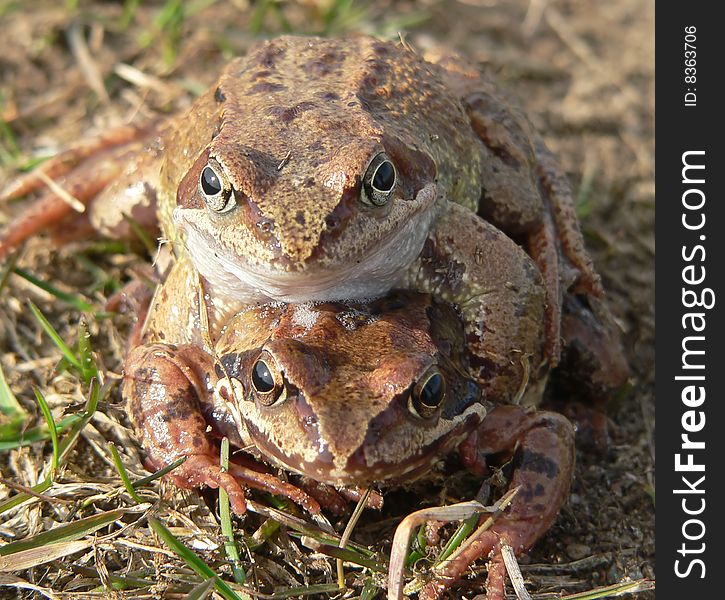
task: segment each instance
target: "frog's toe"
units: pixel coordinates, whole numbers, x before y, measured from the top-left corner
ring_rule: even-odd
[[[321,510],[319,503],[306,492],[299,488],[281,480],[273,475],[256,471],[252,469],[234,463],[230,463],[230,474],[238,481],[249,487],[265,491],[277,495],[287,497],[313,515],[319,514]]]
[[[189,455],[183,464],[171,473],[170,477],[176,486],[183,488],[196,488],[207,486],[215,489],[221,487],[228,495],[233,511],[239,515],[246,513],[246,497],[243,489],[235,477],[221,469],[220,465],[212,458],[206,455]]]
[[[360,501],[365,493],[365,490],[356,487],[335,489],[333,486],[317,481],[309,477],[301,477],[301,487],[307,492],[325,509],[336,516],[342,516],[349,513],[351,509],[351,503],[356,503]],[[366,508],[381,510],[383,503],[383,498],[377,491],[371,490],[366,499],[365,504]]]

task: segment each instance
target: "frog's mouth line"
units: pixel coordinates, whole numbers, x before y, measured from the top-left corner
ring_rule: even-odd
[[[221,248],[214,248],[215,242],[207,232],[198,228],[186,218],[185,211],[177,214],[177,220],[186,233],[186,246],[196,267],[218,292],[244,302],[271,300],[293,303],[301,302],[372,298],[383,295],[397,284],[406,270],[421,252],[434,217],[434,211],[427,210],[436,198],[435,186],[431,184],[418,194],[431,194],[431,199],[425,202],[405,221],[402,228],[389,232],[370,248],[367,255],[353,264],[347,263],[329,268],[318,265],[316,270],[287,271],[253,263],[243,256],[231,256]]]
[[[449,452],[463,442],[477,424],[481,421],[480,414],[474,410],[461,416],[460,421],[456,426],[430,443],[421,447],[419,451],[402,460],[381,460],[368,465],[365,456],[365,443],[348,457],[346,466],[340,469],[334,457],[329,453],[320,456],[320,460],[312,462],[305,461],[299,453],[286,453],[252,423],[246,423],[247,430],[256,447],[266,456],[283,468],[312,478],[317,481],[336,486],[363,486],[382,483],[393,484],[414,480],[429,471]]]

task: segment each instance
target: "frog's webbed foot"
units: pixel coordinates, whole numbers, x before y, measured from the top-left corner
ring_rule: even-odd
[[[186,461],[169,474],[169,478],[180,488],[193,488],[202,486],[221,487],[228,493],[233,508],[239,515],[246,511],[245,495],[242,485],[290,498],[312,514],[320,513],[320,505],[306,492],[271,475],[231,461],[228,473],[221,470],[218,445],[209,432],[204,412],[213,401],[209,396],[207,373],[214,372],[212,357],[194,345],[174,346],[158,343],[135,347],[129,354],[124,369],[123,395],[127,402],[127,412],[147,454],[147,462],[154,468],[159,469],[170,464],[180,457],[186,457]]]
[[[156,122],[143,127],[129,125],[117,128],[102,136],[80,142],[43,163],[33,171],[17,178],[0,191],[0,204],[39,191],[40,196],[32,200],[0,233],[0,260],[32,235],[48,229],[58,244],[81,238],[94,230],[108,236],[131,238],[130,226],[121,216],[127,214],[146,229],[156,231],[154,178],[156,165],[154,151],[149,149],[158,143],[159,130]]]
[[[463,317],[471,373],[484,387],[487,398],[493,401],[518,401],[523,394],[538,394],[538,384],[544,380],[547,368],[545,324],[546,292],[540,271],[525,251],[505,234],[464,207],[449,202],[425,245],[420,257],[411,269],[407,287],[432,294],[441,299],[457,304]]]
[[[427,584],[418,596],[422,600],[434,600],[453,583],[459,579],[473,562],[482,557],[489,557],[486,600],[501,600],[505,598],[505,568],[501,549],[503,544],[510,546],[517,555],[525,552],[548,530],[568,496],[575,460],[573,427],[565,417],[553,412],[527,410],[517,406],[499,406],[489,414],[476,432],[480,452],[485,455],[509,452],[515,447],[512,464],[513,473],[508,489],[520,488],[509,507],[505,509],[490,528],[480,533],[453,559],[443,563],[436,571],[436,578]]]

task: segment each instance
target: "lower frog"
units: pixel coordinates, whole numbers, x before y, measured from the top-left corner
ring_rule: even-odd
[[[474,560],[490,555],[487,600],[503,599],[505,574],[500,547],[505,541],[518,553],[528,549],[550,526],[568,495],[574,460],[574,433],[571,424],[559,414],[535,410],[535,406],[502,405],[488,400],[482,384],[468,375],[469,360],[459,311],[424,294],[397,292],[389,297],[367,303],[279,304],[250,308],[235,315],[220,334],[211,354],[194,345],[141,345],[131,352],[126,365],[123,391],[129,402],[129,412],[153,467],[164,466],[182,455],[188,458],[172,477],[181,487],[222,486],[228,491],[236,512],[244,511],[244,486],[259,487],[291,497],[312,512],[319,510],[310,485],[305,492],[256,469],[234,465],[228,474],[221,471],[216,447],[207,427],[266,462],[337,489],[408,482],[437,472],[446,456],[457,451],[463,464],[478,476],[486,471],[486,456],[496,455],[496,461],[513,458],[514,468],[510,486],[521,488],[509,508],[475,544],[476,550],[451,563],[440,577],[430,582],[418,597],[432,599],[457,580]]]

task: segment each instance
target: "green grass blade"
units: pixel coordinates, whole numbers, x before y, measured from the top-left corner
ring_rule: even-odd
[[[360,600],[373,600],[381,592],[381,588],[371,579],[367,579],[364,584],[360,596]]]
[[[0,292],[4,289],[10,276],[10,274],[14,272],[15,266],[18,260],[19,256],[19,252],[15,251],[8,258],[0,276]]]
[[[110,382],[101,389],[98,385],[97,380],[92,380],[90,388],[89,397],[84,410],[79,416],[77,420],[70,425],[70,432],[58,443],[58,464],[63,462],[83,428],[92,417],[97,407],[99,400],[110,392],[115,382]],[[32,498],[32,495],[22,492],[0,503],[0,514],[15,507]],[[52,479],[48,478],[30,489],[37,494],[41,494],[51,487],[52,483]]]
[[[113,461],[127,491],[136,503],[143,504],[143,500],[138,495],[134,488],[126,470],[122,463],[118,450],[113,442],[109,442],[109,447]]]
[[[28,419],[28,414],[22,407],[15,396],[12,392],[8,384],[1,366],[0,367],[0,440],[9,440],[17,438]],[[14,252],[10,257],[0,276],[0,292],[6,286],[10,273],[14,270],[19,254]]]
[[[177,459],[175,461],[152,474],[137,480],[131,484],[136,489],[154,481],[162,477],[183,463],[188,458],[184,456]]]
[[[50,409],[42,393],[36,387],[33,390],[42,413],[46,421],[53,447],[51,463],[50,478],[53,478],[59,466],[59,447],[58,434],[55,422]]]
[[[457,529],[448,541],[441,552],[437,560],[437,564],[448,558],[473,531],[477,525],[480,515],[475,514],[464,521]]]
[[[152,256],[156,253],[157,247],[156,241],[151,239],[151,238],[143,227],[139,223],[139,222],[129,215],[123,212],[122,218],[127,222],[133,233],[137,236],[148,253]]]
[[[219,508],[222,533],[224,537],[224,549],[226,555],[230,561],[235,581],[240,585],[244,583],[246,579],[246,574],[243,568],[238,546],[235,538],[228,495],[221,485],[219,488]],[[220,458],[221,466],[224,471],[228,471],[229,465],[229,440],[225,436],[221,443],[221,454]]]
[[[52,326],[33,302],[29,300],[29,305],[36,319],[61,352],[68,362],[82,372],[82,366],[79,360],[65,343]]]
[[[32,495],[24,492],[21,492],[1,502],[0,503],[0,514],[12,509],[29,500],[34,497]],[[30,488],[35,494],[42,494],[50,488],[52,484],[51,480],[48,478],[40,483]]]
[[[62,291],[47,283],[37,278],[23,269],[16,267],[14,272],[37,287],[49,293],[58,299],[83,312],[94,313],[95,309],[91,304],[76,296]]]
[[[90,341],[90,335],[87,323],[82,317],[79,322],[78,345],[78,349],[79,361],[81,365],[81,373],[84,383],[89,384],[91,380],[99,378],[99,373],[92,352]]]
[[[153,517],[149,517],[148,522],[151,527],[168,548],[178,555],[195,573],[204,579],[215,578],[215,590],[226,600],[252,600],[248,594],[242,592],[241,596],[236,593],[222,580],[191,550],[178,540],[163,524]]]
[[[620,583],[570,595],[562,596],[560,600],[597,600],[603,598],[608,598],[636,593],[655,589],[655,584],[653,580],[641,579],[640,580],[620,582]]]
[[[115,384],[115,382],[109,382],[101,388],[95,378],[90,382],[88,399],[78,421],[73,423],[68,433],[60,442],[60,459],[62,463],[78,438],[81,431],[90,420],[95,412],[100,399],[108,394]]]
[[[121,518],[125,511],[121,509],[116,509],[78,520],[41,533],[26,539],[12,542],[0,548],[0,556],[5,556],[22,551],[40,547],[48,544],[78,540]]]
[[[382,573],[386,572],[387,565],[383,564],[373,559],[364,557],[356,551],[334,545],[321,543],[311,538],[302,537],[302,544],[316,551],[340,560],[358,565],[369,569],[373,571]]]
[[[207,580],[202,582],[198,585],[193,588],[184,598],[184,600],[204,600],[209,597],[213,589],[216,582],[216,578],[210,578]]]
[[[39,442],[51,439],[47,425],[42,425],[24,431],[17,435],[6,437],[2,434],[2,428],[0,428],[0,451],[14,449],[30,445]],[[57,432],[61,433],[82,420],[83,416],[78,414],[74,414],[63,418],[56,425]]]
[[[0,367],[0,441],[4,441],[15,440],[19,438],[23,426],[26,422],[28,418],[28,414],[22,407],[13,393],[8,384],[1,366]]]
[[[131,576],[128,575],[124,576],[117,575],[112,573],[108,573],[108,577],[111,583],[111,587],[115,590],[128,590],[144,588],[149,588],[158,584],[158,582],[154,580]],[[92,579],[99,579],[98,570],[81,567],[77,564],[72,568],[75,572]],[[100,597],[108,597],[108,590],[102,586],[99,586],[92,591],[101,593]]]
[[[333,594],[346,591],[338,587],[337,584],[327,583],[329,584],[318,584],[306,586],[302,586],[294,587],[279,591],[267,596],[268,600],[280,600],[300,596],[304,596],[327,593],[328,594]]]

